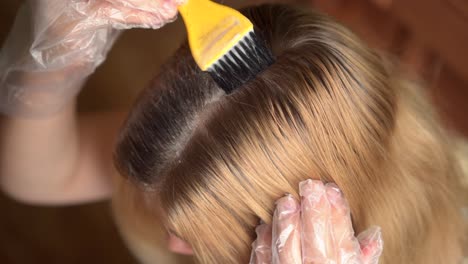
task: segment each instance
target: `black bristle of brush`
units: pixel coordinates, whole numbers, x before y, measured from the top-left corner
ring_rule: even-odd
[[[237,88],[248,82],[274,62],[274,58],[271,50],[266,45],[262,38],[256,35],[257,34],[253,31],[248,34],[236,45],[211,67],[207,70],[215,82],[228,94],[232,92]]]

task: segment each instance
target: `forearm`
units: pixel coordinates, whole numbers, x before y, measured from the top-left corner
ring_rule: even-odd
[[[36,203],[42,197],[50,199],[57,193],[61,193],[70,181],[76,169],[79,152],[79,136],[74,102],[71,102],[60,111],[52,115],[38,119],[32,119],[12,117],[3,117],[1,126],[0,151],[0,179],[1,185],[5,192],[19,200]]]
[[[108,196],[110,192],[110,176],[114,173],[111,155],[114,136],[121,121],[125,114],[119,113],[95,114],[78,117],[75,112],[74,99],[85,81],[104,60],[121,29],[127,29],[137,27],[157,29],[169,21],[177,14],[177,1],[156,0],[152,1],[128,0],[104,1],[96,0],[84,1],[80,0],[28,0],[20,9],[12,29],[0,52],[0,112],[10,116],[1,119],[0,150],[0,183],[5,192],[19,200],[38,204],[67,204],[94,200]]]
[[[112,175],[116,174],[112,159],[115,138],[126,115],[126,111],[120,112],[115,111],[98,113],[79,114],[75,113],[75,107],[71,104],[55,115],[44,119],[29,120],[14,118],[3,118],[0,142],[0,180],[1,186],[5,192],[15,199],[28,203],[45,205],[72,204],[87,202],[109,198],[112,192]]]

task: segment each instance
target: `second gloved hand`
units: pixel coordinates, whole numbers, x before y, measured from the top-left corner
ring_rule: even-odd
[[[278,199],[276,208],[271,225],[264,223],[256,228],[257,238],[254,242],[250,264],[304,264],[308,263],[321,264],[377,264],[383,249],[383,242],[379,227],[373,227],[363,232],[356,238],[352,226],[349,206],[339,188],[333,184],[324,184],[320,181],[308,180],[300,183],[300,194],[303,200],[299,203],[291,195]]]
[[[107,54],[119,33],[118,29],[125,29],[137,27],[144,28],[158,28],[175,19],[179,2],[175,0],[31,0],[25,2],[18,12],[14,25],[0,53],[0,111],[7,114],[14,115],[39,116],[56,111],[78,93],[85,79],[104,61]]]

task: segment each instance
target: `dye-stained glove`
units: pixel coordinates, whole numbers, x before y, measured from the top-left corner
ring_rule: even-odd
[[[320,181],[308,180],[300,183],[300,194],[303,200],[299,203],[290,194],[277,200],[277,205],[271,225],[263,223],[256,228],[257,238],[254,242],[250,264],[299,264],[303,263],[326,264],[377,264],[383,249],[383,243],[380,228],[372,227],[355,237],[351,221],[350,210],[346,200],[336,184],[324,184]]]
[[[181,4],[183,0],[28,0],[22,6],[18,12],[14,25],[0,52],[0,111],[7,114],[14,115],[38,116],[56,111],[78,93],[83,82],[104,60],[109,50],[119,34],[120,29],[137,28],[158,28],[175,19],[177,12],[177,5]]]

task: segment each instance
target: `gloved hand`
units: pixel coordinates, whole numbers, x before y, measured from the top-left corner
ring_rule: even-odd
[[[254,242],[250,264],[268,264],[272,263],[291,264],[309,263],[320,264],[334,263],[339,264],[377,264],[383,249],[383,242],[379,227],[373,227],[355,237],[350,215],[350,209],[339,188],[334,184],[324,184],[320,181],[308,180],[300,183],[300,194],[302,198],[301,203],[297,202],[292,196],[288,195],[278,200],[276,208],[271,225],[263,223],[256,228],[257,238]]]
[[[119,34],[119,29],[126,29],[135,27],[156,29],[175,19],[177,12],[177,6],[182,0],[28,0],[23,4],[18,13],[13,27],[0,53],[0,111],[8,114],[34,116],[46,114],[56,111],[78,93],[83,82],[104,60],[109,50]]]

